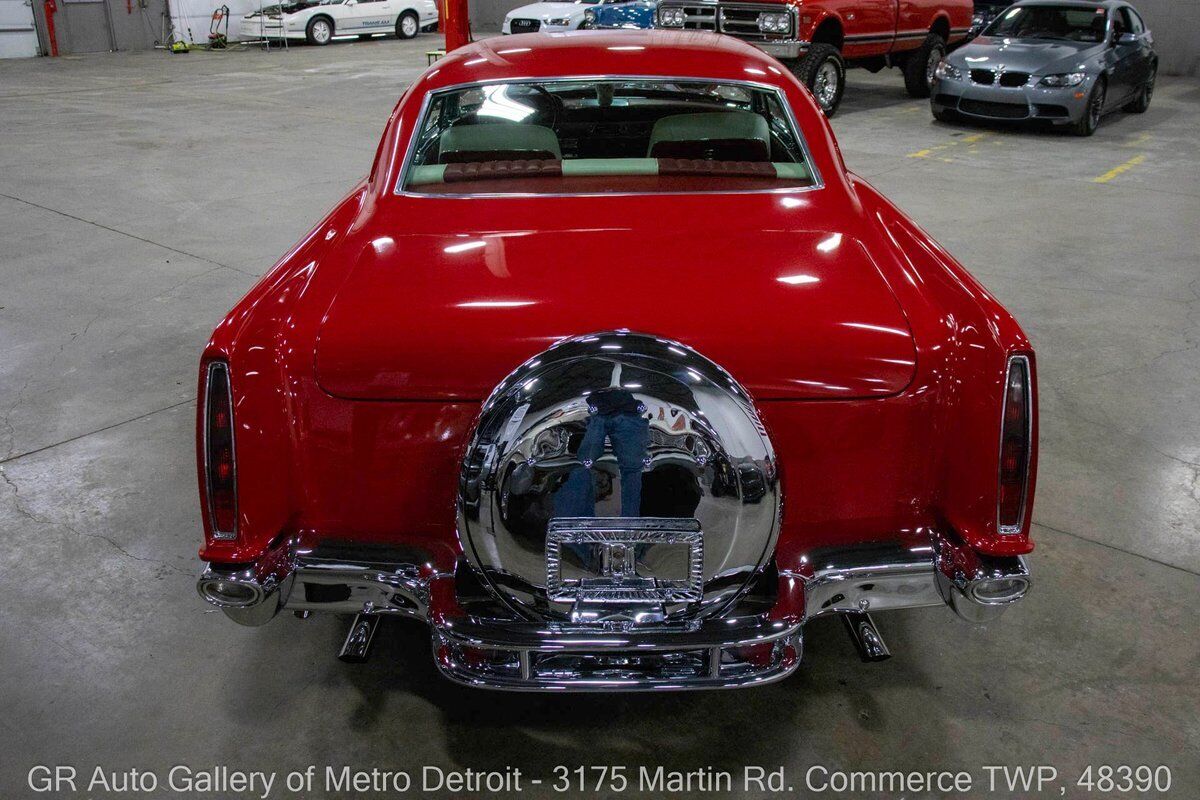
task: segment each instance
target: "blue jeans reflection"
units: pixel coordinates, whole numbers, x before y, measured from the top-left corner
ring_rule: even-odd
[[[621,501],[620,516],[625,517],[637,517],[641,515],[642,472],[649,441],[649,421],[636,413],[624,411],[611,414],[595,413],[589,420],[578,454],[580,464],[573,469],[554,497],[555,517],[595,517],[595,492],[591,466],[603,456],[606,437],[611,444],[620,471]]]

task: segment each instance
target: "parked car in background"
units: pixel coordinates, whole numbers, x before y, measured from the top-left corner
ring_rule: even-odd
[[[580,29],[584,24],[586,10],[599,4],[600,0],[575,0],[568,2],[537,2],[516,8],[506,14],[501,30],[502,34],[514,34],[539,32],[553,32]]]
[[[339,654],[346,660],[366,659],[380,618],[401,617],[430,625],[436,667],[451,680],[494,689],[561,691],[681,690],[755,686],[782,679],[801,665],[808,622],[838,616],[865,661],[889,657],[874,615],[915,607],[983,623],[1022,599],[1028,589],[1038,430],[1035,352],[1019,324],[956,260],[866,181],[847,171],[814,97],[771,57],[729,37],[656,30],[494,37],[452,51],[409,86],[387,123],[370,174],[270,270],[215,329],[199,364],[197,442],[204,567],[198,594],[238,623],[263,624],[282,611],[356,614]],[[930,639],[952,672],[978,635],[940,624]],[[267,647],[300,627],[258,641],[247,669],[269,668]]]
[[[952,44],[965,40],[970,28],[973,9],[972,0],[770,0],[766,2],[743,2],[739,0],[661,0],[657,15],[658,27],[723,33],[745,40],[783,61],[811,91],[828,117],[835,113],[844,93],[846,66],[861,66],[875,72],[891,65],[902,68],[907,91],[914,97],[928,97],[934,69]]]
[[[974,0],[974,12],[967,40],[973,39],[978,36],[987,25],[1001,12],[1012,4],[1013,0]]]
[[[655,14],[658,0],[602,0],[585,10],[583,27],[589,29],[645,29],[654,27]]]
[[[1152,35],[1136,10],[1122,0],[1026,0],[1009,8],[990,24],[976,40],[946,57],[936,68],[931,105],[934,116],[944,122],[966,117],[993,120],[1036,120],[1067,127],[1082,137],[1094,133],[1103,115],[1117,109],[1144,114],[1152,101],[1158,66]]]
[[[326,45],[336,36],[355,34],[365,37],[384,32],[393,32],[401,39],[411,39],[421,31],[436,27],[438,19],[437,0],[321,0],[317,2],[301,2],[267,6],[243,17],[238,28],[241,39],[282,38],[304,40],[313,45]]]

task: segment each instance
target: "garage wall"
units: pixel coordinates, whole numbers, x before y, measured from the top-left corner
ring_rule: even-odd
[[[473,30],[498,30],[507,12],[515,8],[525,5],[534,0],[468,0],[470,18]]]
[[[1200,76],[1200,2],[1196,0],[1132,0],[1132,5],[1139,10],[1153,34],[1162,69],[1166,74]]]
[[[230,10],[228,37],[231,42],[239,40],[239,27],[242,17],[265,6],[274,5],[278,0],[170,0],[171,11],[178,35],[185,41],[195,44],[207,44],[212,14],[220,6],[227,5]]]
[[[149,50],[159,43],[165,4],[165,0],[57,0],[57,11],[54,16],[57,45],[60,55],[118,50]],[[33,5],[41,53],[49,55],[49,41],[43,1],[35,0]]]

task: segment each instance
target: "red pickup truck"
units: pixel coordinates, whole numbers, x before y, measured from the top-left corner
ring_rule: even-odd
[[[949,46],[966,38],[972,22],[973,0],[777,0],[773,2],[727,2],[723,0],[662,0],[656,13],[659,28],[714,31],[748,41],[784,62],[810,90],[827,116],[836,112],[844,90],[846,65],[859,66],[875,71],[892,65],[903,70],[907,91],[914,97],[928,97],[935,67]]]

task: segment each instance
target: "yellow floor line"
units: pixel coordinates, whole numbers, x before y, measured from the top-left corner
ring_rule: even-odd
[[[1107,183],[1136,166],[1144,162],[1147,157],[1143,154],[1139,154],[1104,174],[1093,179],[1093,182],[1100,183]]]
[[[978,133],[918,151],[908,154],[908,158],[927,158],[939,151],[958,146],[962,144],[974,144],[992,135],[988,133]]]

